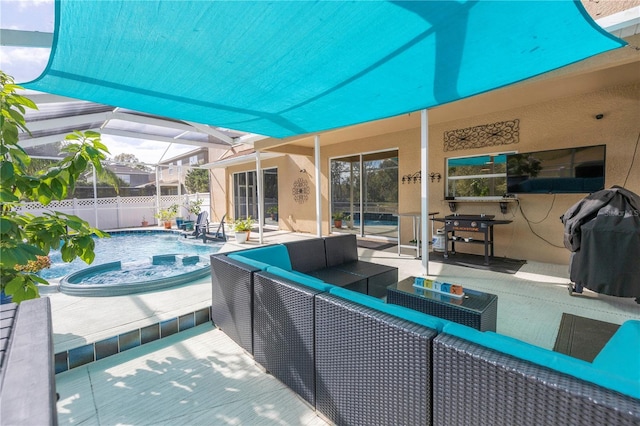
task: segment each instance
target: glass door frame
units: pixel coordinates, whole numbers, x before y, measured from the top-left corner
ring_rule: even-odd
[[[346,157],[358,157],[359,171],[359,191],[358,210],[360,217],[360,222],[357,228],[356,235],[360,237],[365,237],[384,238],[373,234],[370,235],[365,233],[364,206],[364,198],[363,194],[364,186],[364,169],[365,157],[369,155],[383,153],[391,153],[395,151],[396,155],[388,158],[398,158],[399,163],[399,149],[397,147],[371,151],[349,154],[345,154],[328,158],[329,182],[329,230],[331,234],[336,232],[333,228],[333,195],[332,170],[331,166],[333,161],[339,160]],[[354,165],[355,161],[350,163],[350,176],[353,176]],[[353,211],[351,211],[352,216],[349,223],[353,224]],[[398,179],[395,185],[399,185]],[[350,205],[355,207],[355,204]]]
[[[233,209],[234,213],[233,217],[234,219],[251,217],[257,221],[258,205],[260,202],[257,185],[257,174],[255,169],[251,170],[247,170],[232,173],[232,184],[234,205]],[[237,194],[239,187],[236,182],[236,178],[240,179],[239,175],[245,175],[245,185],[239,185],[245,187],[244,203],[237,203],[239,195]],[[262,184],[263,192],[265,187],[264,180],[265,173],[275,170],[277,175],[277,167],[261,168],[262,173],[263,185]],[[263,211],[263,225],[265,225],[267,214]],[[244,206],[244,212],[239,213],[241,206]],[[252,180],[249,175],[254,175]],[[276,204],[277,202],[277,193],[276,195]]]

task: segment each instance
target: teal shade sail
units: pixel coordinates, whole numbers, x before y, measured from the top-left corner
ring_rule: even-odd
[[[397,115],[443,104],[513,83],[624,45],[622,41],[607,34],[592,21],[578,1],[553,1],[151,1],[104,0],[96,1],[57,0],[54,44],[48,68],[37,80],[23,85],[31,89],[164,116],[275,137],[284,137],[330,129]]]
[[[484,156],[479,156],[460,158],[452,158],[448,159],[448,167],[459,166],[481,166],[493,163],[494,164],[506,164],[506,154],[499,154],[501,155],[491,156],[488,155]]]

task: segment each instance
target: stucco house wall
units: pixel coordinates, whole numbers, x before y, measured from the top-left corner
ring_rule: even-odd
[[[640,129],[640,82],[634,84],[618,86],[513,109],[433,124],[429,128],[429,171],[441,173],[443,180],[428,183],[430,211],[438,211],[442,217],[450,212],[445,196],[446,158],[515,151],[524,152],[570,147],[606,144],[607,154],[605,187],[620,185],[640,194],[640,175],[637,165],[629,172]],[[507,214],[502,214],[496,202],[459,204],[457,212],[472,214],[492,214],[497,218],[513,220],[512,224],[495,227],[495,254],[499,256],[562,264],[568,264],[569,252],[562,244],[563,227],[559,218],[566,210],[587,194],[519,194],[519,203],[510,203]],[[279,186],[279,224],[282,229],[312,233],[316,233],[315,212],[315,188],[312,156],[288,155],[274,159],[262,161],[262,168],[277,167]],[[331,158],[364,152],[398,149],[399,176],[420,170],[420,129],[416,127],[321,147],[322,233],[329,234],[329,166]],[[445,131],[514,119],[519,119],[519,143],[515,144],[444,152],[443,137]],[[420,185],[399,184],[399,211],[420,211]],[[306,202],[296,202],[292,192],[296,179],[302,179],[308,184],[309,194]],[[233,194],[232,173],[255,169],[255,163],[228,168],[226,194]],[[481,247],[465,245],[460,251],[480,253]],[[408,241],[411,230],[405,225],[402,240]],[[594,117],[603,113],[603,118],[599,120]]]
[[[640,193],[640,152],[636,152],[640,136],[640,63],[639,56],[640,34],[626,38],[630,45],[520,83],[429,110],[429,172],[441,173],[442,181],[429,182],[429,211],[438,211],[440,217],[451,213],[445,199],[446,158],[518,151],[523,152],[606,144],[606,188],[616,185],[623,186],[636,193]],[[510,203],[506,214],[501,213],[498,203],[460,203],[457,212],[472,214],[489,214],[514,221],[509,225],[495,226],[495,255],[499,256],[568,265],[570,253],[563,245],[563,227],[559,217],[571,206],[588,194],[519,194],[517,203]],[[398,149],[399,176],[420,171],[420,111],[383,120],[320,133],[320,179],[322,203],[322,234],[331,233],[329,217],[330,206],[329,181],[330,159],[347,155]],[[279,228],[316,234],[315,185],[313,157],[313,135],[304,135],[290,140],[271,140],[256,144],[257,149],[288,154],[279,158],[263,161],[262,168],[278,167]],[[515,144],[448,151],[444,150],[444,131],[519,119],[519,142]],[[399,212],[420,211],[420,185],[399,183]],[[227,202],[233,212],[232,172],[255,169],[255,162],[226,169],[226,186]],[[309,197],[304,203],[295,202],[292,192],[293,185],[299,178],[308,183]],[[412,238],[410,226],[404,226],[401,241],[406,242]],[[465,245],[460,251],[480,253],[481,246]]]

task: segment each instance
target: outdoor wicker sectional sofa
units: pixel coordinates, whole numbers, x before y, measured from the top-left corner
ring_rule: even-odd
[[[637,350],[640,340],[640,320],[624,323],[592,364],[492,332],[483,332],[406,308],[386,303],[381,299],[324,281],[286,266],[297,264],[301,250],[288,250],[286,244],[212,256],[212,321],[249,352],[259,364],[312,405],[321,416],[338,425],[485,425],[640,425],[640,362]],[[302,247],[291,242],[289,248]]]

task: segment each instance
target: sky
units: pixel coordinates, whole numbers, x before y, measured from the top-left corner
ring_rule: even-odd
[[[37,31],[52,33],[54,26],[54,0],[0,0],[0,28],[7,29]],[[44,70],[49,59],[50,49],[35,48],[7,47],[3,46],[0,49],[0,69],[14,78],[17,84],[30,81],[38,77]],[[111,156],[123,153],[134,154],[139,160],[152,164],[158,162],[167,148],[168,143],[154,141],[103,135],[101,140],[109,149]],[[198,148],[194,146],[172,144],[163,159],[170,158]]]

